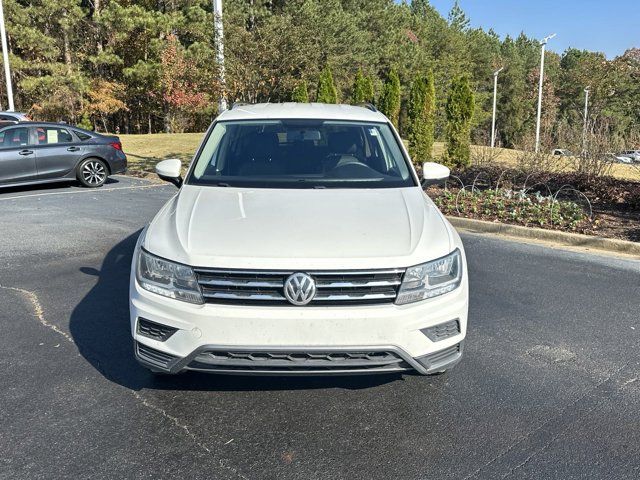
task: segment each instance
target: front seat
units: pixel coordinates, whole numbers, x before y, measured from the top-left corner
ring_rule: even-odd
[[[254,176],[277,175],[283,173],[282,162],[278,155],[279,145],[278,135],[275,133],[266,132],[260,133],[255,132],[247,136],[245,143],[244,161],[239,171],[239,175],[244,176]]]
[[[324,168],[325,172],[329,171],[338,166],[343,164],[361,162],[362,160],[362,150],[358,145],[360,139],[355,131],[343,131],[341,132],[335,132],[329,135],[328,140],[329,154],[325,162]]]

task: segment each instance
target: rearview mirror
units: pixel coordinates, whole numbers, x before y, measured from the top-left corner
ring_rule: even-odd
[[[158,163],[155,168],[156,172],[160,179],[171,183],[180,188],[182,184],[183,180],[181,176],[181,161],[178,159],[167,159],[169,160],[164,160]]]
[[[447,167],[441,164],[433,162],[424,162],[423,165],[423,172],[422,170],[423,181],[422,183],[423,187],[439,184],[443,184],[450,176],[450,169]]]

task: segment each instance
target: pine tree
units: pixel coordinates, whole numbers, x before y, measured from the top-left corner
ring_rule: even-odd
[[[81,120],[77,125],[77,126],[86,130],[93,130],[93,125],[87,113],[83,113]]]
[[[316,101],[320,103],[329,103],[333,104],[338,103],[337,89],[334,83],[333,76],[330,67],[327,65],[322,71],[319,78]]]
[[[293,102],[304,103],[309,103],[309,97],[308,92],[307,83],[304,79],[296,86],[292,92],[291,99]]]
[[[401,100],[400,82],[399,77],[396,71],[392,69],[389,74],[383,88],[379,103],[379,110],[386,115],[397,128],[399,119]]]
[[[409,148],[412,158],[417,165],[431,158],[434,139],[435,117],[435,90],[433,74],[431,71],[427,76],[419,76],[414,82],[411,89],[408,108],[409,132]]]
[[[460,76],[454,78],[451,84],[445,110],[446,112],[445,145],[444,163],[451,167],[467,167],[470,163],[470,125],[474,110],[474,97],[468,77],[464,76]]]
[[[365,97],[366,81],[361,69],[359,69],[356,74],[353,86],[352,99],[352,104],[356,105],[366,102]]]
[[[499,78],[498,100],[500,107],[497,112],[497,128],[502,146],[512,148],[517,145],[521,144],[526,128],[527,121],[535,107],[530,108],[528,104],[526,79],[527,79],[526,67],[524,61],[513,40],[507,36],[502,46],[502,55],[506,66]]]
[[[464,31],[468,29],[470,25],[469,19],[465,13],[460,6],[458,0],[455,0],[454,4],[448,16],[448,21],[451,27],[458,31]]]
[[[371,104],[375,104],[375,96],[373,80],[368,74],[364,79],[363,87],[364,95],[364,101]]]

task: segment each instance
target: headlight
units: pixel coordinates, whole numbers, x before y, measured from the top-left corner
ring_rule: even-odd
[[[411,303],[438,296],[449,292],[455,289],[460,285],[462,277],[462,261],[460,252],[457,248],[455,251],[448,255],[439,259],[423,264],[408,268],[405,272],[401,286],[395,303],[400,305]]]
[[[195,275],[191,267],[165,260],[150,254],[140,248],[138,256],[136,275],[138,282],[142,288],[151,292],[167,297],[192,303],[199,304],[203,304],[203,298]]]

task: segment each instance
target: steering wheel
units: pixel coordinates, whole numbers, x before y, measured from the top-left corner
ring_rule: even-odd
[[[327,174],[328,177],[346,178],[379,178],[381,174],[370,167],[354,158],[354,159],[338,165],[332,169]]]

